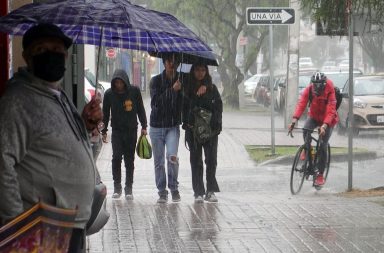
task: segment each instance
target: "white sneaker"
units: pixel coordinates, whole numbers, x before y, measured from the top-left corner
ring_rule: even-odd
[[[195,199],[195,203],[204,203],[204,201],[203,196],[196,196]]]
[[[122,193],[119,193],[115,192],[114,194],[113,192],[112,198],[115,199],[120,198],[121,194]]]
[[[218,200],[215,195],[214,192],[208,192],[205,197],[205,200],[209,202],[218,202]]]
[[[125,197],[126,200],[133,200],[134,198],[132,194],[126,194]]]

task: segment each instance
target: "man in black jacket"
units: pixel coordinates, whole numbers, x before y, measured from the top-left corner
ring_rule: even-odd
[[[121,179],[121,166],[123,156],[126,169],[125,192],[126,199],[133,200],[132,190],[134,167],[135,148],[137,141],[137,131],[138,125],[137,116],[142,126],[141,134],[147,135],[147,120],[140,89],[131,85],[127,73],[123,70],[117,69],[114,73],[111,83],[111,88],[106,91],[103,100],[103,112],[104,116],[103,121],[105,127],[102,131],[102,136],[103,142],[107,142],[107,129],[111,113],[112,141],[112,171],[114,183],[114,192],[111,198],[119,198],[122,192]]]

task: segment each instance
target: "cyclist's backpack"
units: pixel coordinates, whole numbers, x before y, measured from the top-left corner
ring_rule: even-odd
[[[343,98],[339,88],[338,87],[334,87],[336,100],[336,110],[338,109],[342,101],[342,97]],[[308,107],[310,107],[312,100],[312,90],[310,90],[309,95],[309,103]]]

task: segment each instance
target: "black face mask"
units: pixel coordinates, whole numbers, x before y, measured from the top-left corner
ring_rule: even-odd
[[[60,80],[64,76],[65,70],[65,56],[63,53],[59,53],[50,51],[46,51],[46,52],[33,56],[32,60],[33,62],[33,67],[34,75],[39,78],[49,82],[55,82]]]
[[[313,83],[314,92],[316,96],[322,95],[321,94],[324,89],[325,85],[324,83],[323,83]]]

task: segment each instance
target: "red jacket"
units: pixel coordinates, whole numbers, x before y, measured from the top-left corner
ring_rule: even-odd
[[[336,109],[336,100],[333,82],[331,80],[327,79],[325,87],[322,93],[317,97],[314,92],[312,83],[306,87],[300,97],[294,113],[293,118],[299,119],[306,108],[309,101],[309,92],[312,92],[312,101],[310,107],[308,111],[308,116],[313,119],[316,120],[319,126],[325,123],[326,124],[331,127],[335,126],[339,120],[338,115]]]

